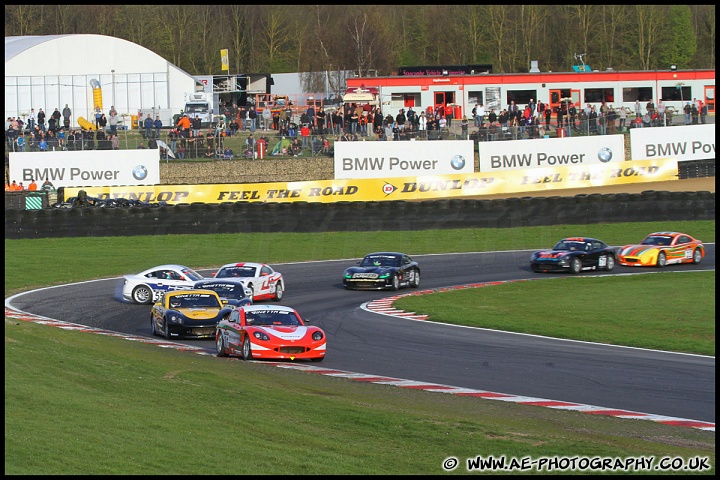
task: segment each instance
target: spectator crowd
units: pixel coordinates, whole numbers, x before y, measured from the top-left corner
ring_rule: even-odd
[[[504,108],[487,108],[479,103],[474,106],[468,118],[454,118],[451,108],[442,106],[425,108],[409,106],[401,109],[395,116],[383,113],[380,107],[365,103],[348,103],[325,109],[321,104],[297,108],[290,102],[268,105],[261,109],[222,102],[219,107],[220,115],[213,125],[204,125],[196,114],[194,118],[182,112],[175,116],[171,125],[164,125],[158,114],[153,120],[151,114],[137,122],[148,148],[160,148],[161,158],[196,159],[256,158],[261,144],[268,155],[308,155],[332,154],[332,141],[353,141],[369,139],[384,141],[455,138],[483,141],[546,137],[550,136],[597,135],[623,133],[632,128],[644,128],[677,124],[676,115],[684,125],[706,124],[709,108],[700,100],[687,101],[681,112],[665,107],[664,102],[635,102],[634,108],[618,107],[602,102],[578,108],[569,101],[551,107],[540,100],[530,99],[527,104],[519,105],[512,101]],[[23,118],[7,117],[5,129],[6,150],[20,152],[31,151],[116,150],[120,148],[117,111],[111,106],[107,116],[98,108],[95,113],[95,128],[72,128],[72,113],[67,103],[61,112],[57,107],[48,116],[41,107]],[[238,152],[233,152],[225,140],[242,134],[248,135]],[[459,121],[459,134],[452,126],[453,120]],[[259,137],[254,136],[257,130],[263,131]]]

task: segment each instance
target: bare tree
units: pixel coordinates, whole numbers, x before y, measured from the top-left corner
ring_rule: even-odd
[[[379,72],[389,72],[397,59],[395,46],[398,42],[398,33],[392,30],[381,10],[368,6],[363,6],[350,9],[345,27],[350,40],[348,44],[349,65],[360,75],[375,74]]]
[[[75,6],[59,4],[54,6],[56,11],[55,20],[57,32],[69,33],[75,31],[74,24],[77,18],[77,11]]]
[[[494,42],[495,56],[497,66],[494,68],[495,72],[505,72],[506,57],[505,53],[507,45],[506,44],[507,38],[511,36],[509,17],[509,11],[510,7],[506,5],[487,5],[486,8],[487,13],[486,18],[489,33]]]
[[[606,68],[611,67],[617,69],[622,67],[622,59],[616,48],[617,44],[624,41],[628,30],[628,22],[627,7],[623,5],[602,5],[600,9],[605,20],[602,24],[602,40],[599,44],[600,50],[600,66]]]
[[[485,30],[485,9],[480,5],[465,5],[461,6],[455,6],[451,11],[451,18],[456,19],[457,25],[457,29],[453,28],[459,38],[464,38],[463,42],[450,42],[451,48],[457,51],[456,56],[463,63],[473,63],[481,61],[485,61],[484,57],[487,46],[485,39],[488,36]]]
[[[148,47],[157,40],[158,29],[156,21],[148,22],[149,11],[146,7],[126,5],[124,8],[123,22],[124,28],[124,37],[131,41],[144,46],[153,50],[167,58],[162,51]]]
[[[17,4],[15,5],[9,5],[5,7],[5,28],[6,36],[11,35],[19,36],[48,34],[43,32],[43,26],[40,20],[44,6]]]
[[[277,5],[265,6],[262,17],[258,19],[260,40],[256,45],[258,48],[257,54],[264,55],[266,59],[263,66],[276,73],[289,71],[290,66],[289,59],[293,58],[290,47],[291,43],[291,27],[287,20],[288,16],[286,7]]]
[[[541,35],[542,27],[545,21],[547,14],[547,8],[542,5],[520,5],[521,12],[519,33],[522,41],[523,55],[525,62],[526,68],[529,69],[531,60],[534,60],[534,52],[537,48],[537,46],[542,44],[543,39]]]
[[[595,48],[598,26],[601,13],[597,5],[568,5],[561,8],[564,15],[560,17],[565,19],[565,28],[564,37],[565,41],[561,43],[556,61],[556,68],[565,71],[570,70],[570,66],[575,65],[574,54],[587,54],[584,60],[589,62],[590,59],[599,61],[599,53]]]
[[[637,29],[636,42],[636,55],[641,69],[650,69],[652,57],[655,48],[662,39],[662,29],[664,22],[664,17],[660,6],[654,5],[638,5],[633,8],[635,14]]]
[[[697,39],[698,50],[695,57],[695,64],[696,68],[708,68],[707,65],[711,65],[714,69],[716,50],[716,28],[715,5],[699,5],[697,6],[691,6],[694,22],[694,33]]]
[[[695,52],[672,41],[668,6],[648,5],[492,5],[399,5],[390,7],[377,5],[315,5],[289,8],[285,5],[135,5],[95,4],[71,5],[15,5],[5,6],[5,36],[81,33],[108,35],[126,39],[149,49],[192,74],[208,74],[218,71],[218,49],[230,49],[230,63],[238,72],[339,71],[377,72],[386,76],[404,65],[468,63],[480,61],[492,64],[495,72],[526,72],[530,60],[541,60],[543,70],[568,70],[573,63],[573,53],[587,53],[587,62],[596,68],[647,69],[666,63],[669,45],[675,45],[685,64],[695,68],[715,68],[715,5],[690,5],[690,28],[674,28],[675,36],[698,46]]]
[[[252,70],[261,68],[259,64],[246,61],[246,52],[254,48],[249,39],[253,37],[248,35],[249,25],[252,25],[255,18],[248,10],[247,6],[235,5],[230,5],[228,8],[230,13],[228,21],[229,40],[227,39],[229,46],[229,55],[232,63],[239,72],[247,68]],[[259,54],[258,57],[263,57]]]
[[[169,53],[171,57],[171,62],[183,69],[191,61],[185,59],[187,56],[186,45],[191,28],[193,24],[193,20],[190,9],[185,6],[172,5],[168,5],[158,10],[157,20],[163,31],[162,40],[169,45]]]

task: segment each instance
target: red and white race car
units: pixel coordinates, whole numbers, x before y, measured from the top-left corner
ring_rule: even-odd
[[[307,360],[318,362],[324,359],[326,352],[326,336],[323,330],[316,326],[312,326],[302,319],[297,311],[290,307],[277,305],[246,305],[231,311],[230,315],[218,323],[216,330],[216,350],[218,356],[240,356],[244,359]]]
[[[282,274],[273,270],[269,265],[261,263],[247,262],[237,262],[228,264],[221,266],[213,276],[215,278],[233,278],[241,281],[252,293],[252,301],[270,299],[280,301],[283,296],[285,288],[284,281]]]

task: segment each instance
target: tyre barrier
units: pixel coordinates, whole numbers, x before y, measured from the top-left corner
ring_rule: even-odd
[[[197,234],[218,233],[367,231],[478,228],[500,228],[570,224],[575,225],[637,221],[715,220],[715,192],[673,192],[648,190],[638,194],[582,194],[571,197],[526,197],[490,200],[446,199],[435,201],[342,202],[334,203],[306,202],[280,204],[244,202],[217,204],[196,203],[157,207],[46,209],[38,210],[6,210],[5,239],[94,236],[160,235],[170,233]]]

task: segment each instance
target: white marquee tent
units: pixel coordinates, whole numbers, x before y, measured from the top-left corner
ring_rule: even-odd
[[[71,127],[77,127],[80,116],[93,123],[95,103],[99,100],[106,117],[112,105],[126,125],[130,125],[131,117],[141,112],[159,114],[165,126],[171,123],[173,114],[181,111],[188,95],[196,91],[196,81],[192,76],[146,48],[122,39],[103,35],[79,34],[75,35],[30,36],[5,37],[5,117],[27,118],[32,107],[36,114],[41,107],[48,117],[56,108],[61,112],[67,103],[72,112]]]

